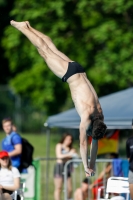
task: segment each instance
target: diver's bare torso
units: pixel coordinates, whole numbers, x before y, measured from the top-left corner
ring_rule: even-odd
[[[102,110],[96,93],[93,87],[89,81],[86,76],[86,73],[77,73],[79,74],[75,74],[68,79],[67,81],[69,85],[71,93],[72,98],[75,105],[75,107],[77,111],[80,116],[81,117],[84,112],[88,112],[88,116],[91,116],[91,118],[95,117],[97,115],[102,114]]]

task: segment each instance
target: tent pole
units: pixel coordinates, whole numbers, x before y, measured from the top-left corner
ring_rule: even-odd
[[[45,186],[45,193],[44,198],[45,196],[44,200],[48,199],[46,200],[48,200],[49,185],[49,164],[50,150],[50,130],[47,126],[46,133],[46,171]]]

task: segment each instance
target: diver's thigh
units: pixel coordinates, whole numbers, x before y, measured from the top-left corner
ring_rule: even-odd
[[[60,57],[60,56],[55,53],[50,49],[48,48],[50,47],[45,47],[47,48],[38,49],[38,51],[41,56],[45,61],[50,70],[57,76],[61,78],[63,77],[66,72],[68,68],[68,62]]]

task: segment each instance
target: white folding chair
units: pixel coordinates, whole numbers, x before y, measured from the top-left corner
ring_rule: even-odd
[[[21,200],[24,200],[24,194],[25,186],[25,182],[21,182],[20,184],[20,188],[14,192],[14,200],[17,200],[17,195],[19,195]]]
[[[107,182],[106,190],[105,194],[105,198],[103,199],[109,199],[109,193],[123,194],[124,192],[126,195],[126,200],[130,199],[129,198],[129,193],[130,193],[129,189],[129,185],[128,178],[122,177],[110,177]],[[102,189],[104,188],[102,187],[98,189],[98,192],[97,199],[100,200],[100,196],[101,190]],[[116,196],[116,199],[120,199],[120,195],[119,197],[117,196]],[[114,198],[115,200],[115,197]]]

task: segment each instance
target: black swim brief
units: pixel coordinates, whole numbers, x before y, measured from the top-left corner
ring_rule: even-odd
[[[65,82],[66,82],[68,78],[75,74],[80,73],[84,73],[85,72],[83,68],[79,63],[75,62],[69,62],[68,64],[68,68],[66,74],[62,77],[62,81]]]

